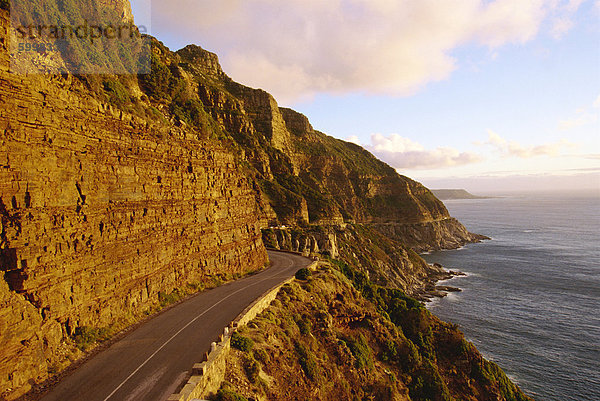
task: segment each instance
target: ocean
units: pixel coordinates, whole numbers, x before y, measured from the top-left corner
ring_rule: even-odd
[[[458,324],[468,340],[472,341],[485,357],[499,364],[511,379],[537,401],[600,401],[600,195],[596,194],[523,194],[490,199],[444,201],[451,215],[457,218],[472,232],[490,236],[492,240],[466,246],[458,250],[437,252],[422,256],[430,263],[441,263],[444,267],[463,271],[469,275],[448,280],[444,284],[461,288],[462,292],[452,293],[446,298],[433,300],[427,307],[441,319]]]

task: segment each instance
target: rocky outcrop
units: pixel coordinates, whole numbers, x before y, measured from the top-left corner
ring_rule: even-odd
[[[376,284],[390,288],[399,288],[411,296],[422,299],[424,295],[435,293],[435,281],[447,279],[454,276],[439,265],[429,265],[409,246],[396,239],[396,234],[390,235],[384,234],[375,225],[349,224],[335,226],[294,228],[274,227],[262,230],[264,245],[277,249],[300,252],[307,256],[318,255],[342,260],[357,267]],[[407,228],[413,226],[407,225],[399,227]]]
[[[187,64],[188,68],[195,70],[196,73],[202,74],[205,79],[210,79],[216,82],[226,78],[226,76],[220,65],[218,56],[211,52],[207,51],[196,45],[189,45],[176,52]]]
[[[287,130],[294,135],[299,136],[304,136],[305,134],[315,132],[308,118],[304,115],[291,109],[281,107],[279,110],[285,122]]]
[[[468,232],[464,226],[454,218],[445,218],[441,219],[422,223],[406,224],[397,224],[393,223],[383,224],[373,224],[373,227],[385,235],[398,240],[407,246],[418,252],[422,252],[449,249],[455,249],[470,243],[478,242],[489,239],[489,237]]]
[[[263,230],[263,244],[274,249],[299,252],[306,256],[317,254],[325,255],[336,259],[339,255],[337,241],[337,230],[331,228],[325,229],[321,227],[313,229],[301,229],[271,228]]]
[[[130,3],[128,0],[97,0],[100,7],[109,9],[114,10],[124,23],[133,23],[134,19]]]
[[[242,100],[246,113],[253,125],[257,133],[267,139],[270,146],[275,149],[280,151],[289,156],[292,154],[292,148],[290,135],[286,128],[285,122],[276,101],[273,96],[263,90],[249,88],[238,84],[230,83],[228,88],[234,96]]]

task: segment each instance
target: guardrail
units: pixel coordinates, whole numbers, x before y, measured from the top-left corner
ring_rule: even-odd
[[[201,399],[217,392],[224,380],[226,368],[226,359],[229,354],[231,336],[235,330],[246,325],[269,306],[271,302],[275,299],[281,287],[293,281],[295,277],[292,277],[275,286],[264,293],[241,312],[224,330],[218,341],[211,344],[211,349],[206,355],[204,362],[194,364],[192,371],[192,375],[179,393],[171,395],[167,401],[189,401]],[[315,261],[307,267],[314,271],[317,267],[319,261]],[[287,251],[289,253],[302,254],[297,252]]]

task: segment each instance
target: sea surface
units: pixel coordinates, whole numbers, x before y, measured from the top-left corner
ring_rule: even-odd
[[[464,291],[431,302],[427,308],[444,320],[459,324],[467,339],[473,342],[485,357],[499,364],[521,389],[536,400],[569,401],[600,401],[600,197],[598,193],[577,195],[543,194],[522,194],[493,199],[445,201],[451,215],[460,220],[470,231],[489,236],[493,239],[480,244],[472,244],[458,250],[423,255],[429,263],[438,262],[447,268],[465,271],[469,276],[447,280],[444,284],[459,287]]]

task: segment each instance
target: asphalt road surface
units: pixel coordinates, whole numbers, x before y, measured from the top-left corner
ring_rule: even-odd
[[[299,269],[312,263],[309,259],[293,254],[269,251],[271,267],[259,273],[199,294],[148,321],[86,362],[54,387],[40,399],[44,401],[127,401],[149,400],[164,401],[175,391],[195,363],[202,361],[204,353],[208,351],[212,342],[217,340],[224,328],[244,309],[266,291],[290,277]]]

